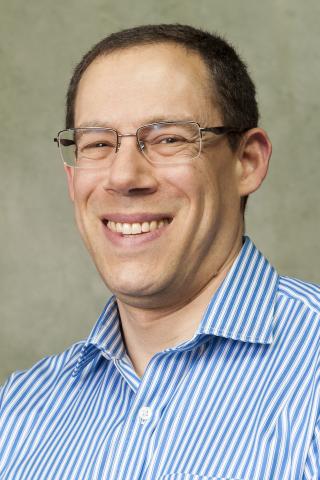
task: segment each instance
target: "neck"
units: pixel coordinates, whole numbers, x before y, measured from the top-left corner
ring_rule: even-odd
[[[167,348],[173,347],[192,338],[194,335],[211,298],[217,290],[225,278],[241,248],[241,242],[236,244],[218,271],[190,300],[190,296],[182,302],[173,306],[154,309],[139,307],[130,305],[118,299],[117,300],[120,315],[125,346],[137,375],[142,376],[151,358],[157,353]]]

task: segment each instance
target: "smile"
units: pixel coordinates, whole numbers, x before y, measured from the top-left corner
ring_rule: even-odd
[[[104,221],[105,225],[113,232],[122,234],[123,235],[137,235],[154,231],[159,229],[169,224],[170,220],[168,218],[164,218],[159,220],[146,221],[142,222],[135,222],[131,223],[127,222],[124,223],[111,221],[110,220]]]

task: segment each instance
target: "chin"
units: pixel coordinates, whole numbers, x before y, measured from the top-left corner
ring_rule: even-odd
[[[142,308],[157,308],[165,306],[168,302],[170,297],[172,297],[172,289],[165,280],[159,283],[159,278],[150,278],[146,282],[146,275],[141,276],[137,275],[128,279],[119,281],[119,277],[116,282],[109,278],[104,280],[109,290],[122,302],[129,305]]]
[[[106,272],[99,272],[109,290],[119,298],[123,296],[134,297],[139,297],[153,295],[159,290],[159,286],[156,278],[151,279],[151,277],[147,280],[145,271],[140,273],[136,272],[134,273],[124,275],[123,271],[116,274],[110,275],[110,271]]]
[[[152,284],[148,284],[144,283],[139,285],[138,281],[134,283],[126,282],[128,283],[124,283],[112,286],[112,284],[110,287],[117,297],[139,298],[140,300],[143,298],[149,298],[158,295],[161,290],[158,285]]]

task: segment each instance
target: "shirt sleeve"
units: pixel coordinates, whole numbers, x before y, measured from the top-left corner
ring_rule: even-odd
[[[303,480],[320,480],[320,418],[319,416],[316,426],[312,441],[309,449],[304,472]]]

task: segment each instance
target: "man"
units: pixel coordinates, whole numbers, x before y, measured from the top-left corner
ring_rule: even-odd
[[[244,210],[247,197],[258,188],[266,175],[272,147],[265,131],[257,127],[258,115],[254,86],[240,58],[223,39],[185,25],[155,25],[135,28],[111,35],[94,47],[76,68],[68,91],[66,128],[57,135],[80,233],[104,282],[114,294],[86,341],[77,343],[61,354],[42,360],[28,371],[13,374],[1,391],[0,456],[0,479],[7,479],[157,479],[161,480],[258,479],[320,479],[319,287],[279,276],[250,240],[244,236]]]

